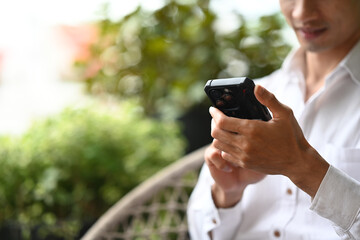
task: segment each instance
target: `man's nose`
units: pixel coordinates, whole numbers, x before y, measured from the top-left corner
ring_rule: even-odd
[[[296,19],[300,21],[305,22],[313,20],[317,17],[317,2],[320,0],[295,0],[295,3],[294,8],[292,14],[294,19]]]

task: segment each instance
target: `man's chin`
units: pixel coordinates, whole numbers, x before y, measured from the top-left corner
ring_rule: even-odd
[[[324,52],[329,49],[328,48],[328,47],[323,44],[311,43],[307,42],[303,43],[305,42],[300,42],[300,46],[306,51],[314,53],[319,53]]]

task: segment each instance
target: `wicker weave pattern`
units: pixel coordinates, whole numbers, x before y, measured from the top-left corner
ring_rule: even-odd
[[[82,239],[85,240],[93,239],[120,240],[160,240],[167,239],[176,240],[189,239],[186,214],[187,203],[192,190],[196,183],[200,167],[203,163],[203,153],[205,148],[201,148],[179,160],[163,170],[145,182],[122,198],[100,218]]]

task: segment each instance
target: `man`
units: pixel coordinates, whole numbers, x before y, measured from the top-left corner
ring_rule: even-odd
[[[210,108],[210,113],[213,117],[211,134],[214,139],[205,154],[206,164],[203,168],[197,185],[190,199],[188,210],[189,229],[192,239],[287,239],[291,240],[304,239],[360,239],[360,41],[360,0],[280,0],[281,11],[295,32],[301,47],[288,56],[280,70],[258,81],[254,93],[258,100],[270,109],[274,118],[268,122],[230,118],[214,108]]]

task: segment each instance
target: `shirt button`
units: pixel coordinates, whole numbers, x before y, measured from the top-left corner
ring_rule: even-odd
[[[286,191],[287,195],[292,195],[293,193],[292,189],[288,188]]]
[[[217,223],[216,219],[212,219],[212,221],[215,225]]]
[[[282,235],[281,234],[279,230],[275,230],[273,233],[276,238],[278,238]]]

